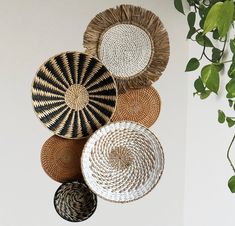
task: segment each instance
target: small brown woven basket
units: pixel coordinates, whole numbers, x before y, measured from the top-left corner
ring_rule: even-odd
[[[115,78],[118,86],[119,92],[123,92],[128,89],[133,88],[139,88],[150,85],[160,77],[167,65],[169,57],[169,40],[167,32],[158,16],[146,9],[132,5],[122,5],[108,9],[98,14],[92,19],[87,28],[84,35],[84,39],[83,43],[87,53],[91,54],[100,59],[112,74]]]
[[[61,183],[70,181],[82,178],[81,169],[81,155],[85,144],[88,139],[75,140],[65,139],[54,135],[47,140],[44,144],[41,151],[41,163],[44,170],[48,175],[50,177],[54,180]]]
[[[111,120],[112,121],[120,121],[124,120],[133,121],[141,124],[147,127],[148,127],[152,126],[159,116],[161,108],[161,102],[160,97],[157,91],[157,90],[152,87],[146,87],[142,89],[134,89],[122,94],[119,94],[117,102],[117,106],[114,114]]]
[[[83,183],[78,181],[72,181],[74,182],[70,182],[62,184],[58,189],[55,194],[54,199],[54,205],[57,212],[62,218],[68,221],[73,222],[80,222],[85,220],[89,218],[95,212],[97,205],[97,198],[95,194]]]

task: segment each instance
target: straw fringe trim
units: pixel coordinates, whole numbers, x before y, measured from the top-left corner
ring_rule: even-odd
[[[152,46],[153,52],[149,63],[143,71],[133,76],[126,78],[122,78],[114,76],[117,82],[119,92],[123,92],[128,89],[133,88],[138,88],[146,86],[150,86],[153,82],[157,81],[162,74],[166,67],[169,59],[169,41],[168,34],[158,16],[157,16],[152,12],[141,7],[130,5],[120,5],[115,8],[111,8],[104,11],[96,15],[96,17],[92,19],[86,30],[84,34],[84,40],[83,44],[86,49],[86,53],[91,54],[99,58],[99,50],[102,40],[104,33],[113,26],[120,24],[131,24],[137,26],[146,31],[152,41]]]

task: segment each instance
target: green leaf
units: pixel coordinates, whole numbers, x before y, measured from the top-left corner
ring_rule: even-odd
[[[185,14],[184,11],[183,7],[182,0],[174,0],[174,5],[177,10],[183,14]]]
[[[235,125],[235,122],[232,118],[228,117],[226,119],[227,123],[230,128]]]
[[[200,62],[197,60],[199,59],[193,58],[192,59],[191,58],[187,64],[185,72],[186,70],[186,72],[190,71],[194,71],[195,70],[200,66]]]
[[[235,63],[232,63],[230,66],[229,70],[228,71],[228,76],[231,78],[235,78]]]
[[[214,47],[212,43],[208,37],[202,34],[202,32],[201,32],[196,35],[196,39],[197,43],[203,46],[205,45],[207,47]]]
[[[205,17],[202,17],[200,21],[199,20],[199,25],[201,29],[203,29],[205,21]]]
[[[232,24],[234,11],[234,5],[233,0],[228,0],[223,3],[219,12],[219,14],[217,18],[217,25],[218,31],[220,35],[221,38],[225,36],[227,33],[229,29],[231,24]],[[218,4],[217,2],[216,4]]]
[[[218,122],[220,123],[224,123],[225,121],[226,116],[225,115],[223,111],[219,110],[218,111]]]
[[[228,91],[227,97],[230,98],[234,98],[235,96],[235,78],[233,78],[227,83],[226,87],[227,93]]]
[[[235,176],[233,176],[229,179],[228,184],[228,186],[231,192],[234,193],[235,193]]]
[[[187,17],[188,24],[190,28],[194,27],[195,23],[196,16],[195,12],[190,12]]]
[[[195,88],[197,92],[201,92],[199,93],[205,92],[205,88],[203,83],[200,77],[199,78],[195,80],[194,85]]]
[[[230,48],[233,54],[235,54],[235,39],[231,39],[230,42]]]
[[[190,29],[187,35],[187,39],[190,39],[196,32],[196,31],[195,27],[194,27],[190,28]]]
[[[203,29],[204,29],[203,35],[204,34],[205,34],[211,31],[217,27],[218,19],[223,4],[222,2],[218,2],[214,4],[209,11],[206,17],[206,18]]]
[[[217,40],[220,38],[219,34],[217,29],[216,28],[213,32],[213,38]]]
[[[219,61],[221,56],[221,50],[217,48],[213,48],[212,51],[212,60],[215,62]]]
[[[217,93],[219,88],[220,82],[219,73],[217,67],[212,64],[208,65],[206,65],[206,66],[202,68],[201,74],[201,78],[206,87],[210,90],[215,93]]]
[[[199,7],[199,14],[201,18],[204,17],[206,12],[205,11],[206,8],[205,7],[202,3]]]
[[[200,97],[202,100],[207,98],[211,93],[211,91],[210,90],[206,90],[200,94]]]
[[[229,102],[229,106],[232,107],[233,106],[233,102],[230,98],[228,101]]]
[[[224,64],[222,63],[215,65],[219,73],[224,67]]]

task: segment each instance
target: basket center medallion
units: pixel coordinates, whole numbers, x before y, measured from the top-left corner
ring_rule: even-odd
[[[76,110],[77,111],[81,110],[88,104],[89,100],[89,96],[88,92],[85,87],[79,84],[75,84],[71,86],[67,89],[67,90],[65,94],[65,101],[68,106],[72,109]]]

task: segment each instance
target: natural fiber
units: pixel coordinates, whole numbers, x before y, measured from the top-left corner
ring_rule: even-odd
[[[161,106],[161,102],[160,97],[157,91],[157,90],[152,87],[146,87],[142,89],[136,89],[130,90],[125,93],[121,94],[118,95],[117,106],[114,114],[111,120],[112,121],[123,121],[121,120],[133,121],[141,124],[147,127],[148,127],[152,126],[157,119],[160,113]]]
[[[81,155],[85,144],[88,139],[75,140],[71,140],[62,138],[55,135],[47,140],[42,147],[41,154],[41,163],[44,170],[52,179],[56,181],[61,183],[70,181],[82,178],[81,169]]]
[[[143,8],[131,5],[120,5],[115,8],[111,8],[104,11],[95,16],[89,24],[84,35],[84,46],[87,52],[101,59],[116,79],[119,91],[122,92],[130,88],[140,88],[144,86],[148,86],[159,78],[166,67],[169,57],[169,42],[168,35],[160,19],[152,12]]]
[[[35,77],[33,84],[32,93],[33,105],[36,113],[40,120],[51,130],[57,135],[67,138],[81,138],[89,136],[100,127],[109,122],[115,109],[117,91],[115,81],[104,65],[97,59],[86,54],[75,52],[66,52],[51,58],[41,66]]]
[[[132,122],[125,121],[121,122],[116,122],[106,125],[95,132],[89,139],[85,146],[82,156],[82,172],[86,183],[94,193],[107,200],[115,202],[129,202],[141,198],[152,190],[158,182],[162,174],[164,166],[164,157],[161,145],[155,135],[150,130],[139,124]]]
[[[54,198],[54,205],[57,212],[62,218],[68,221],[73,222],[79,222],[83,221],[87,219],[95,212],[97,204],[97,198],[95,194],[91,192],[87,186],[83,183],[76,181],[73,182],[65,183],[60,186],[56,192]]]

